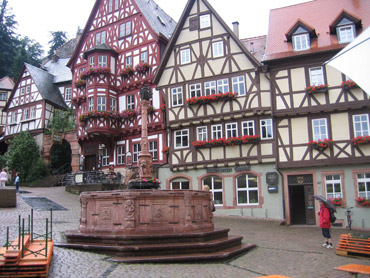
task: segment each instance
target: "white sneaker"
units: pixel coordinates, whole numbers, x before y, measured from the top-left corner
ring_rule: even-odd
[[[328,248],[333,248],[333,245],[329,244],[325,247],[327,248],[330,249]]]
[[[326,243],[325,243],[321,245],[323,246],[321,247],[328,248],[329,245]]]

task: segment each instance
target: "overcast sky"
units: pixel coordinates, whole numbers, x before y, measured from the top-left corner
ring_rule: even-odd
[[[8,7],[12,8],[15,18],[18,23],[17,29],[17,33],[35,40],[41,44],[44,48],[45,54],[49,49],[48,43],[52,38],[50,34],[51,31],[66,31],[69,39],[74,37],[78,27],[84,28],[87,20],[94,4],[96,0],[8,0]],[[240,38],[245,38],[268,34],[267,33],[269,14],[270,9],[282,7],[309,1],[310,0],[211,0],[208,1],[231,28],[232,22],[237,21],[240,23]],[[176,21],[178,21],[188,0],[154,0],[160,7]]]

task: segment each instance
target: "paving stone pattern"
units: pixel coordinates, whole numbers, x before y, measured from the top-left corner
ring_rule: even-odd
[[[335,249],[325,249],[321,247],[323,240],[320,229],[315,226],[281,226],[276,221],[256,220],[239,217],[217,217],[216,211],[215,226],[222,228],[229,227],[232,235],[242,235],[244,238],[243,242],[257,244],[257,248],[231,261],[214,263],[184,264],[120,264],[109,262],[108,256],[99,254],[55,247],[49,274],[49,277],[69,278],[88,278],[92,277],[107,278],[119,277],[132,278],[136,277],[155,278],[187,278],[191,277],[212,278],[250,278],[259,276],[276,274],[298,278],[351,278],[350,274],[334,270],[334,267],[352,263],[370,265],[370,259],[354,258],[335,255]],[[67,209],[53,212],[53,237],[55,241],[63,241],[63,231],[79,228],[80,208],[79,196],[66,192],[64,187],[56,187],[52,188],[22,188],[30,192],[28,196],[44,197]],[[31,207],[18,195],[17,208],[10,208],[0,209],[0,242],[5,243],[6,226],[10,226],[10,232],[13,237],[17,236],[18,215],[27,218],[30,213]],[[45,229],[45,218],[49,217],[49,211],[34,211],[34,231],[41,234]],[[338,242],[340,234],[349,232],[340,228],[333,228],[332,233],[334,244]]]

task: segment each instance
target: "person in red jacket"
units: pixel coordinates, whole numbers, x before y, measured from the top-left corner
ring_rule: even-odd
[[[322,246],[322,247],[327,248],[333,248],[330,232],[331,223],[330,222],[330,213],[329,209],[323,201],[319,201],[320,205],[320,210],[318,214],[319,214],[320,218],[320,226],[322,229],[322,233],[326,241]]]

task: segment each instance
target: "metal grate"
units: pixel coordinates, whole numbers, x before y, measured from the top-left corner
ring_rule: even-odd
[[[298,175],[294,176],[288,176],[288,185],[305,185],[309,184],[312,185],[313,183],[313,175]]]

